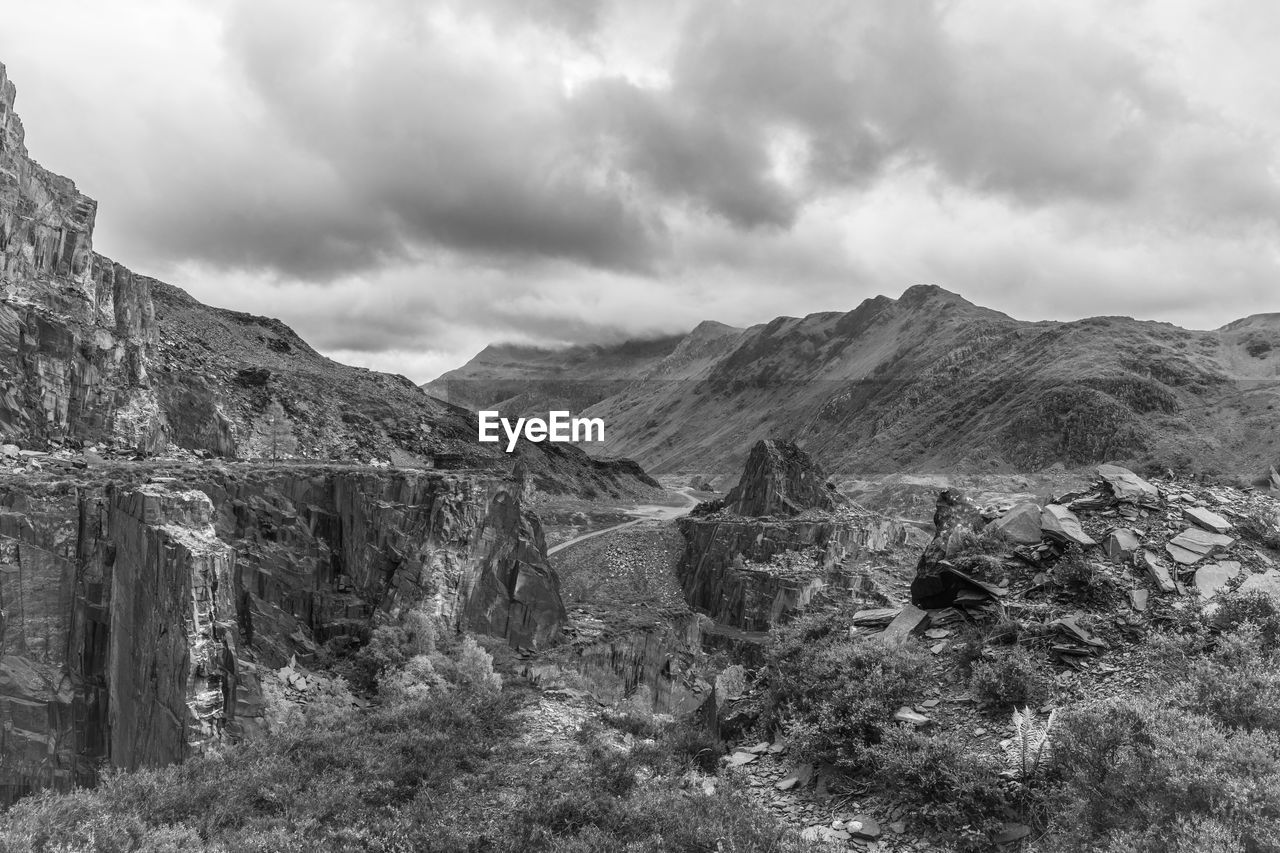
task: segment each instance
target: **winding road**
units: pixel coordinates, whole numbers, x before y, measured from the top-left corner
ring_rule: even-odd
[[[638,505],[625,511],[636,517],[629,521],[581,535],[547,549],[547,555],[551,556],[561,550],[585,540],[640,524],[645,521],[660,520],[670,520],[686,514],[688,510],[700,502],[689,493],[693,490],[689,487],[682,487],[676,490],[684,499],[686,504],[678,507],[650,504]]]

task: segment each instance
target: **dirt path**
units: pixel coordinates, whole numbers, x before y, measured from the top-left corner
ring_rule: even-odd
[[[547,552],[548,556],[582,541],[624,529],[651,520],[670,520],[686,514],[688,510],[697,505],[698,500],[691,495],[689,487],[683,487],[675,491],[683,497],[685,504],[677,507],[654,504],[642,504],[626,510],[629,515],[636,516],[632,520],[599,530],[584,534],[549,548]]]

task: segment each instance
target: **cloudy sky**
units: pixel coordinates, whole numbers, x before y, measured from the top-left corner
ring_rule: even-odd
[[[863,0],[109,0],[43,0],[4,8],[0,55],[16,85],[32,155],[100,200],[96,248],[133,268],[178,284],[206,302],[282,318],[330,356],[424,380],[463,362],[490,341],[581,342],[682,331],[707,318],[741,325],[822,310],[849,310],[866,297],[930,282],[1028,320],[1124,313],[1206,329],[1250,313],[1280,310],[1280,59],[1280,5],[1262,0]]]

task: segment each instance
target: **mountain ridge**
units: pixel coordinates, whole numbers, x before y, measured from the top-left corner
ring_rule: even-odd
[[[1059,463],[1075,467],[1116,459],[1139,465],[1254,476],[1280,456],[1274,407],[1280,400],[1280,314],[1255,314],[1211,331],[1186,330],[1167,322],[1110,316],[1028,322],[976,304],[937,285],[915,285],[896,298],[872,296],[847,312],[820,312],[803,317],[783,316],[745,329],[699,324],[658,364],[633,364],[629,380],[583,390],[582,399],[598,396],[583,413],[606,419],[605,453],[625,453],[656,472],[730,471],[755,441],[775,436],[793,439],[831,461],[836,470],[872,473],[941,468],[979,471],[1033,469]],[[490,407],[538,410],[537,370],[524,374],[522,398],[485,401]],[[573,370],[562,364],[555,379],[563,387]],[[698,358],[676,358],[695,350]]]

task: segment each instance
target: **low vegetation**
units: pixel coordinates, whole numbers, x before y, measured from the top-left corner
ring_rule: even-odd
[[[720,754],[715,742],[678,723],[634,716],[612,718],[613,725],[589,722],[561,740],[537,726],[537,694],[513,682],[503,685],[488,654],[470,638],[444,638],[423,614],[411,614],[403,624],[381,628],[359,656],[357,670],[373,681],[382,703],[360,713],[341,703],[318,703],[300,712],[276,714],[270,731],[217,754],[198,757],[178,766],[108,776],[98,788],[61,794],[48,792],[22,800],[0,817],[0,850],[114,853],[366,851],[555,851],[567,853],[694,851],[792,851],[806,849],[726,781],[704,787],[692,769],[713,767]]]

